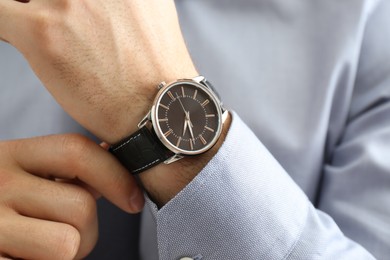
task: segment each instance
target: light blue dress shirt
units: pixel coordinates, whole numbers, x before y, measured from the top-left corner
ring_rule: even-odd
[[[189,257],[206,260],[233,259],[390,259],[390,1],[360,0],[223,0],[177,0],[177,5],[183,32],[193,58],[200,72],[216,86],[226,106],[234,111],[232,125],[221,149],[200,174],[180,193],[159,211],[150,199],[144,211],[141,227],[140,250],[143,260],[174,260]],[[60,132],[83,131],[58,106],[26,68],[15,73],[16,64],[25,63],[10,46],[0,44],[0,123],[0,139],[16,138]]]
[[[142,253],[145,259],[179,259],[184,256],[201,256],[205,259],[373,259],[390,259],[390,1],[303,1],[271,1],[249,0],[238,1],[182,0],[177,3],[184,33],[191,53],[200,72],[206,75],[216,86],[227,106],[236,111],[230,131],[223,146],[215,157],[190,185],[159,211],[152,205],[151,213],[144,213]],[[158,245],[158,252],[152,253],[149,245],[155,240]],[[151,223],[157,223],[154,232]]]

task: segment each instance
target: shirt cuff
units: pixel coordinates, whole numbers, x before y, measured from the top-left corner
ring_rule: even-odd
[[[233,112],[231,126],[223,144],[217,153],[202,171],[188,185],[160,210],[150,199],[146,199],[157,223],[157,235],[160,260],[172,260],[187,256],[201,255],[205,259],[283,259],[292,251],[304,227],[310,204],[303,193],[279,164],[258,139],[241,120],[237,114]]]

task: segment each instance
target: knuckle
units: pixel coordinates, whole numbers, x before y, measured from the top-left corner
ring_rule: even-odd
[[[37,9],[31,17],[31,21],[29,26],[30,32],[26,32],[30,34],[31,38],[38,42],[35,44],[39,44],[39,48],[44,49],[47,56],[51,58],[59,58],[63,51],[62,38],[62,34],[64,26],[63,17],[58,10],[47,8],[43,8],[41,9]]]
[[[0,143],[0,151],[5,152],[0,154],[0,190],[3,191],[3,195],[8,193],[4,190],[11,188],[15,186],[16,179],[16,175],[9,167],[13,167],[16,162],[13,154],[12,147],[9,142],[4,142]]]
[[[76,257],[76,259],[83,259],[93,250],[97,243],[98,239],[98,227],[97,222],[93,230],[89,230],[88,234],[85,234],[82,239],[81,244],[79,249],[78,254]]]
[[[66,135],[62,137],[62,153],[64,157],[69,163],[72,168],[80,168],[82,165],[82,161],[83,163],[87,157],[88,159],[88,155],[91,149],[92,142],[88,138],[81,135],[75,134],[69,134],[71,135]]]
[[[40,37],[44,37],[47,36],[52,24],[53,24],[53,15],[46,9],[38,9],[40,10],[35,10],[35,12],[31,19],[32,19],[32,21],[31,25],[33,28],[33,33],[39,35]],[[46,40],[46,38],[42,41]]]
[[[58,234],[56,243],[57,247],[55,247],[55,251],[54,254],[56,255],[56,259],[62,260],[66,260],[73,259],[77,254],[79,250],[81,239],[80,235],[77,229],[70,225],[64,225],[62,229],[56,234]]]
[[[13,228],[10,228],[11,226],[9,222],[14,218],[13,211],[12,211],[8,208],[6,206],[0,205],[0,214],[1,218],[0,225],[0,241],[6,237],[6,234]],[[0,250],[1,252],[1,247]]]
[[[129,181],[125,178],[129,178],[129,174],[128,176],[123,174],[117,174],[113,175],[111,183],[109,184],[108,185],[111,191],[118,191],[118,193],[122,192],[128,188],[128,185]]]
[[[75,202],[75,209],[72,217],[77,222],[79,227],[85,227],[89,225],[89,224],[93,222],[97,215],[97,209],[96,202],[92,195],[88,192],[80,188],[78,192],[77,192],[74,200]]]
[[[34,39],[40,48],[44,49],[46,54],[49,57],[57,57],[58,53],[56,41],[56,34],[57,22],[54,17],[53,13],[52,13],[45,9],[37,10],[32,18],[30,25],[30,31],[31,39]]]

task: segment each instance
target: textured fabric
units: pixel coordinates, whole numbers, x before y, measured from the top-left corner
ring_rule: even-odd
[[[195,179],[171,201],[159,211],[149,199],[149,203],[157,220],[157,228],[159,259],[178,259],[185,256],[194,256],[200,253],[204,259],[374,259],[371,255],[362,247],[343,235],[334,221],[327,215],[315,209],[301,190],[269,152],[243,123],[238,116],[234,115],[230,131],[221,150]]]
[[[177,6],[185,38],[199,71],[213,83],[227,106],[237,112],[225,144],[213,160],[195,180],[162,210],[157,211],[152,202],[145,208],[141,225],[140,252],[143,260],[165,259],[175,260],[181,257],[202,255],[206,259],[372,259],[368,252],[380,259],[388,259],[390,254],[390,69],[390,2],[369,0],[302,0],[296,1],[274,0],[177,0]],[[86,132],[66,115],[43,88],[21,56],[5,43],[0,43],[0,140],[63,132]],[[133,218],[120,217],[101,207],[99,211],[101,224],[113,230],[103,233],[92,259],[135,259],[132,228],[120,229],[120,223],[129,228]]]
[[[185,37],[198,68],[218,89],[227,107],[234,109],[258,137],[249,134],[243,122],[236,116],[225,144],[216,157],[192,183],[163,209],[152,213],[156,219],[156,232],[149,227],[151,234],[157,232],[160,259],[172,259],[199,254],[208,259],[371,259],[369,252],[379,259],[388,259],[390,252],[390,54],[390,1],[264,1],[252,0],[236,1],[184,0],[177,3]],[[144,250],[140,250],[145,259],[156,259]]]

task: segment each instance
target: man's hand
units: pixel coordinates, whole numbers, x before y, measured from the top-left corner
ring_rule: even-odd
[[[162,81],[169,81],[179,78],[198,76],[183,41],[173,0],[56,0],[52,1],[42,0],[33,0],[27,3],[23,3],[11,0],[1,0],[0,5],[0,37],[13,45],[23,53],[39,78],[67,112],[85,127],[108,143],[114,143],[136,130],[136,126],[148,110],[157,91],[156,86]]]
[[[79,259],[86,256],[93,248],[97,240],[98,232],[95,197],[101,194],[125,211],[132,213],[140,211],[143,204],[143,196],[134,179],[115,159],[101,147],[84,137],[77,135],[60,135],[4,142],[0,142],[0,258],[7,257],[26,259],[52,260],[57,259]]]
[[[107,143],[112,144],[136,131],[138,123],[151,107],[153,99],[157,92],[156,86],[162,81],[167,82],[181,78],[191,78],[198,75],[186,48],[181,32],[173,0],[52,0],[31,0],[28,4],[9,0],[0,0],[0,37],[13,45],[23,53],[37,75],[63,108],[81,124]],[[228,129],[228,122],[221,138],[211,151],[199,157],[183,159],[171,165],[161,164],[140,175],[143,185],[157,204],[161,207],[173,197],[191,181],[217,151]]]

